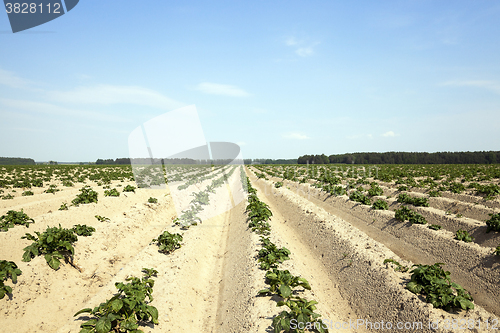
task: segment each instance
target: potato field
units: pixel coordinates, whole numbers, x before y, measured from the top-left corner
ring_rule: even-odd
[[[0,166],[0,332],[33,332],[229,332],[495,332],[500,326],[500,166],[494,165],[243,165],[89,166],[66,165]]]

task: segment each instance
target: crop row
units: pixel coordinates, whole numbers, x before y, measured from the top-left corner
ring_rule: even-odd
[[[280,270],[279,265],[284,261],[289,259],[290,251],[285,248],[279,248],[268,238],[271,228],[269,223],[272,213],[267,204],[259,200],[256,189],[252,187],[249,179],[245,176],[247,185],[248,197],[248,204],[246,208],[248,215],[249,227],[260,236],[261,244],[261,248],[258,253],[258,260],[261,269],[266,271],[265,276],[268,287],[258,292],[263,295],[277,296],[281,299],[277,302],[277,307],[287,306],[288,310],[284,310],[278,315],[273,318],[272,326],[275,333],[286,332],[304,332],[306,328],[309,331],[328,332],[328,329],[319,317],[322,315],[315,313],[317,301],[304,298],[296,295],[301,291],[295,288],[311,289],[307,280],[301,277],[292,275],[288,270]]]

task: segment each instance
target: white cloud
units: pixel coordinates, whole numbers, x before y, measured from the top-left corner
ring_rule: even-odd
[[[288,139],[295,139],[300,140],[311,139],[308,136],[297,132],[293,132],[289,133],[286,133],[282,135],[283,138]]]
[[[0,84],[15,88],[28,88],[32,83],[31,81],[18,77],[15,73],[1,69],[0,70]]]
[[[0,98],[0,105],[6,108],[21,110],[38,113],[59,116],[70,116],[95,120],[115,122],[128,122],[129,120],[125,118],[105,114],[97,112],[81,110],[77,110],[63,107],[48,103],[9,99]]]
[[[298,42],[294,37],[290,37],[285,41],[286,45],[290,46],[294,46],[298,44],[299,44],[299,40]]]
[[[293,47],[295,48],[295,52],[298,56],[302,57],[306,57],[314,55],[314,47],[320,43],[318,42],[313,42],[313,43],[302,40],[299,40],[294,37],[290,37],[285,40],[285,44],[288,46]]]
[[[212,83],[208,82],[204,82],[197,85],[195,89],[207,94],[222,95],[236,97],[246,97],[251,95],[244,90],[235,86],[222,84]]]
[[[126,104],[143,105],[165,110],[170,110],[182,107],[184,104],[168,97],[156,91],[138,86],[125,86],[103,85],[88,87],[80,87],[70,91],[53,91],[47,93],[48,97],[53,100],[58,102],[76,104],[102,104],[106,105],[117,104]]]
[[[384,137],[392,137],[399,136],[399,134],[397,134],[392,131],[389,131],[381,135]]]
[[[310,56],[314,54],[314,49],[313,51],[312,47],[303,47],[305,48],[300,48],[295,51],[296,54],[302,57],[305,57]]]
[[[476,87],[488,89],[493,91],[497,93],[500,93],[500,83],[496,81],[482,80],[461,80],[456,81],[448,81],[441,84],[443,86],[451,86],[472,87]]]

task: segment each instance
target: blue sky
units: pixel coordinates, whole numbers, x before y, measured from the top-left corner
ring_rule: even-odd
[[[244,158],[295,158],[304,154],[388,151],[459,151],[500,150],[500,2],[496,1],[233,1],[88,1],[81,1],[73,10],[57,19],[26,31],[12,34],[6,13],[0,16],[0,110],[0,156],[29,157],[39,161],[94,161],[99,158],[128,157],[128,137],[134,128],[157,116],[186,105],[196,104],[206,141],[227,141],[240,144]]]

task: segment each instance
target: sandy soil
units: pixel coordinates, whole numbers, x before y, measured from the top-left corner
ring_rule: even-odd
[[[206,213],[209,218],[185,231],[171,224],[178,213],[168,190],[137,189],[135,193],[123,193],[117,198],[103,196],[104,190],[94,184],[93,188],[99,192],[99,202],[58,211],[63,202],[71,203],[79,188],[64,188],[55,194],[42,193],[45,188],[35,189],[33,197],[21,197],[19,192],[13,200],[0,200],[0,216],[11,209],[23,210],[36,221],[28,228],[17,226],[7,232],[0,232],[0,259],[16,261],[23,273],[13,287],[13,295],[0,300],[0,332],[78,332],[83,316],[74,318],[73,314],[82,308],[93,307],[110,298],[116,291],[114,283],[130,276],[140,276],[142,267],[158,269],[159,273],[155,280],[153,304],[160,313],[160,325],[140,327],[147,332],[271,332],[272,317],[284,309],[276,307],[277,297],[256,296],[265,287],[264,272],[258,268],[256,256],[260,246],[260,239],[247,228],[245,211],[246,201],[239,202],[229,186],[222,186],[211,197],[211,204]],[[260,198],[273,210],[271,241],[292,251],[291,259],[280,267],[307,279],[313,289],[302,293],[305,298],[318,300],[318,311],[327,322],[338,323],[360,320],[375,322],[423,322],[424,328],[404,331],[427,332],[428,321],[451,319],[493,320],[498,318],[483,307],[498,315],[495,304],[499,301],[493,288],[498,282],[496,262],[489,266],[482,263],[490,249],[486,240],[480,244],[454,244],[450,236],[452,224],[437,233],[418,226],[399,225],[393,222],[389,212],[381,213],[353,205],[341,198],[336,201],[318,194],[314,196],[308,195],[309,187],[299,191],[285,188],[275,189],[272,182],[259,180],[248,172]],[[396,272],[382,263],[385,258],[393,258],[404,264],[421,263],[426,260],[447,259],[453,275],[464,279],[460,283],[475,293],[477,309],[467,312],[449,313],[434,308],[403,288],[409,275]],[[80,237],[75,246],[75,262],[82,272],[65,263],[58,271],[52,270],[40,256],[27,263],[21,261],[23,250],[31,242],[20,239],[26,232],[41,231],[59,225],[69,228],[76,224],[86,224],[97,228],[92,237]],[[168,255],[162,254],[151,241],[165,230],[183,233],[183,247]],[[110,222],[98,222],[94,215],[109,217]],[[233,184],[241,175],[236,171],[228,183]],[[158,204],[146,204],[149,197],[158,198]],[[472,267],[460,264],[461,260],[472,261]],[[464,221],[464,225],[473,228],[476,222]],[[360,328],[341,331],[371,331]],[[217,216],[229,206],[235,207]],[[113,187],[127,183],[114,182]],[[489,303],[485,291],[491,294]],[[439,332],[448,332],[440,326]],[[442,250],[432,251],[433,246]],[[205,182],[195,188],[203,188]]]

